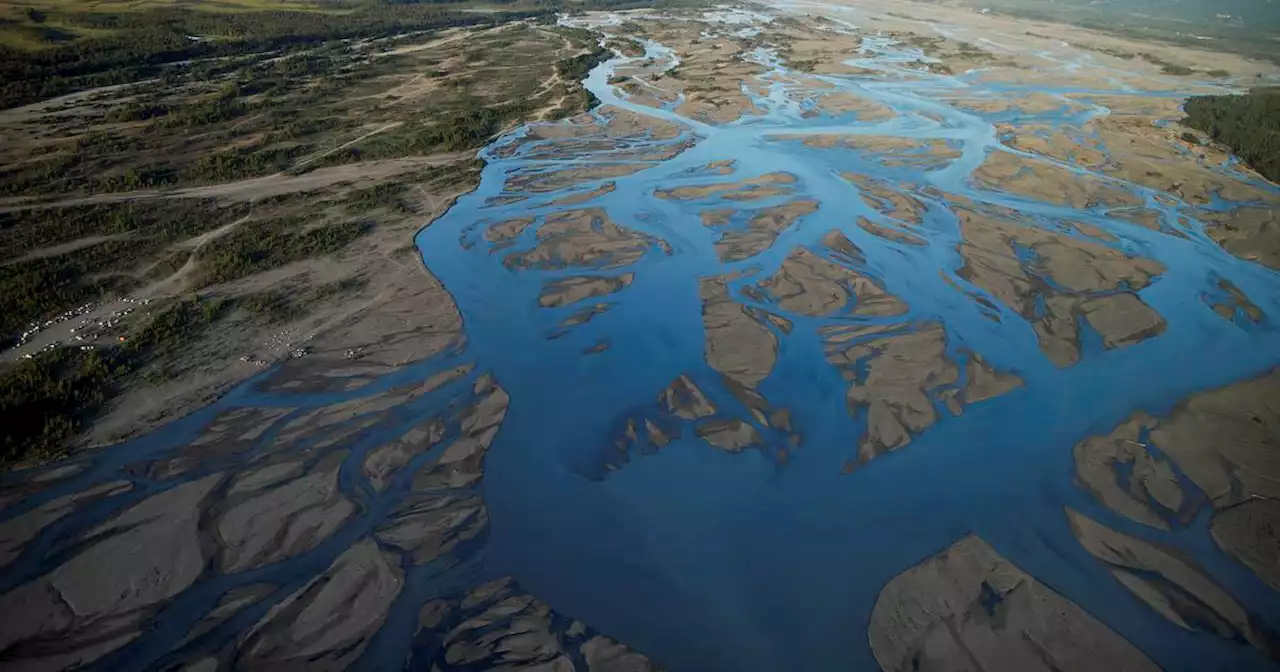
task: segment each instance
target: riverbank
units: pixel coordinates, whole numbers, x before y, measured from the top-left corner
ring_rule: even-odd
[[[408,292],[424,291],[422,268],[412,252],[413,233],[479,180],[472,149],[526,120],[571,114],[586,107],[581,86],[562,71],[597,48],[590,35],[495,15],[478,27],[396,35],[382,40],[322,44],[283,59],[266,52],[199,82],[182,79],[97,89],[60,100],[0,112],[0,124],[15,141],[0,161],[8,196],[0,206],[4,224],[0,285],[5,288],[0,358],[0,397],[8,426],[2,460],[7,464],[31,464],[72,450],[115,443],[148,431],[210,403],[239,383],[286,358],[307,356],[313,336]],[[142,100],[208,104],[229,109],[197,119],[158,113],[144,119],[124,119]],[[101,164],[96,174],[182,174],[185,181],[119,184],[79,179],[78,169]],[[38,167],[26,159],[32,154],[76,164],[33,182]],[[282,141],[291,146],[282,164],[276,150]]]
[[[1091,52],[973,18],[951,24],[900,17],[934,6],[853,7],[811,3],[771,13],[742,9],[588,14],[560,19],[569,28],[594,28],[631,44],[590,70],[583,85],[601,104],[590,113],[519,127],[484,147],[478,185],[416,236],[417,252],[438,284],[318,334],[308,355],[289,359],[159,431],[1,481],[0,538],[9,539],[0,603],[32,615],[0,629],[2,655],[59,668],[83,660],[108,667],[226,669],[304,665],[334,669],[519,668],[748,670],[924,667],[967,650],[979,662],[1073,670],[1120,659],[1134,669],[1270,669],[1279,614],[1266,559],[1274,546],[1270,485],[1279,478],[1266,456],[1279,417],[1258,404],[1275,385],[1280,287],[1274,270],[1220,247],[1209,233],[1214,217],[1278,202],[1280,189],[1225,160],[1188,151],[1176,118],[1179,97],[1224,83],[1096,63]],[[156,551],[141,563],[126,552],[143,544]]]

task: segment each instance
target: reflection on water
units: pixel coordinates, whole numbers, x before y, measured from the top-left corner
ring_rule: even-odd
[[[1136,410],[1162,415],[1190,394],[1256,376],[1280,362],[1280,277],[1215,246],[1180,198],[1091,167],[1111,162],[1106,139],[1081,125],[1110,112],[1077,83],[1014,84],[919,70],[930,57],[896,39],[867,37],[846,64],[862,76],[789,71],[773,48],[740,46],[741,89],[664,93],[661,74],[699,67],[651,37],[644,56],[607,61],[587,77],[602,106],[570,122],[524,126],[485,149],[483,183],[417,237],[426,265],[456,302],[463,328],[406,327],[360,358],[343,343],[250,382],[208,409],[152,435],[6,485],[0,525],[3,607],[30,615],[0,631],[5,658],[59,667],[90,660],[107,667],[392,668],[531,666],[646,669],[649,657],[672,669],[806,669],[904,667],[929,628],[893,630],[893,613],[919,624],[977,614],[928,604],[940,589],[920,577],[957,574],[946,590],[1003,623],[1034,622],[1048,608],[1110,657],[1145,669],[1266,668],[1280,611],[1261,557],[1231,533],[1265,524],[1269,511],[1211,515],[1272,486],[1240,477],[1257,464],[1224,448],[1225,495],[1195,451],[1179,455],[1178,421],[1128,420]],[[695,27],[704,39],[755,39],[769,18],[725,9]],[[1045,146],[1060,131],[1097,156],[1055,158]],[[1068,670],[1089,663],[1061,642],[1043,654]],[[1136,434],[1076,443],[1147,422]],[[1028,625],[1015,639],[1053,637]],[[957,630],[947,647],[979,636]],[[827,20],[835,36],[850,22]],[[1207,208],[1230,206],[1219,192]]]

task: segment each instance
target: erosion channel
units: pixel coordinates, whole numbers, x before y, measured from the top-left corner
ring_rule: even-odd
[[[563,122],[525,125],[483,149],[483,181],[415,239],[435,284],[381,314],[381,343],[356,346],[356,323],[319,336],[311,353],[264,372],[202,411],[141,438],[6,478],[0,494],[0,612],[0,655],[6,669],[60,669],[82,664],[118,669],[653,669],[699,670],[924,669],[966,655],[975,668],[1058,669],[1272,669],[1278,656],[1280,360],[1280,278],[1275,257],[1225,244],[1212,225],[1246,210],[1274,213],[1280,189],[1208,147],[1187,146],[1170,128],[1187,93],[1225,85],[1169,77],[1033,34],[912,20],[923,41],[842,5],[792,3],[770,15],[739,9],[673,14],[592,14],[561,21],[602,31],[618,51],[586,78],[600,106]]]

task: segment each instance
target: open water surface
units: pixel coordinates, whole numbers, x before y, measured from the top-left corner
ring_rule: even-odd
[[[244,406],[313,408],[382,391],[467,361],[477,362],[476,374],[396,410],[401,423],[352,447],[357,456],[458,397],[480,373],[490,373],[511,396],[510,407],[486,459],[482,493],[491,517],[488,535],[441,562],[411,569],[390,615],[356,667],[385,670],[403,665],[422,601],[489,577],[509,574],[555,608],[677,670],[875,669],[865,635],[876,594],[891,578],[973,531],[1007,559],[1084,608],[1170,670],[1269,669],[1271,663],[1251,647],[1176,627],[1130,595],[1073,537],[1062,509],[1068,506],[1127,534],[1178,546],[1271,628],[1280,630],[1280,605],[1273,591],[1211,542],[1206,515],[1165,534],[1116,516],[1073,482],[1072,446],[1085,436],[1107,432],[1137,409],[1162,414],[1189,394],[1251,377],[1280,364],[1280,274],[1224,253],[1193,221],[1179,224],[1175,205],[1140,186],[1113,180],[1186,234],[1179,238],[1109,218],[1103,208],[1077,210],[973,188],[967,180],[989,151],[1000,151],[993,121],[1027,121],[1031,115],[966,114],[938,100],[941,91],[994,98],[1083,93],[1079,89],[983,83],[978,76],[895,77],[921,54],[889,39],[867,39],[855,64],[891,78],[824,77],[829,84],[890,107],[897,115],[881,123],[806,113],[806,103],[785,95],[786,68],[763,48],[754,57],[771,68],[772,89],[755,100],[764,113],[718,127],[631,102],[606,81],[632,59],[616,58],[592,70],[585,85],[605,105],[675,123],[682,136],[638,143],[649,146],[693,141],[689,150],[615,181],[616,189],[581,206],[550,206],[563,190],[504,205],[496,201],[510,172],[613,161],[608,150],[547,158],[521,128],[480,152],[488,162],[480,185],[416,238],[425,263],[451,293],[466,324],[466,351],[448,353],[351,392],[309,395],[260,392],[252,380],[205,411],[94,458],[87,471],[0,514],[5,519],[95,483],[124,478],[135,490],[78,512],[47,529],[4,575],[0,589],[8,590],[57,564],[56,541],[170,485],[128,472],[128,465],[178,447],[219,411]],[[833,228],[842,231],[866,256],[864,270],[911,308],[895,322],[944,324],[950,353],[960,362],[967,350],[1026,381],[1019,389],[941,418],[904,447],[843,475],[839,465],[854,456],[866,419],[849,414],[841,373],[826,360],[817,329],[833,320],[791,315],[791,333],[779,332],[779,359],[759,389],[775,407],[788,407],[802,441],[783,465],[761,450],[731,454],[708,446],[689,430],[654,454],[637,454],[615,471],[605,467],[625,419],[655,407],[658,394],[684,373],[726,414],[748,415],[705,361],[700,278],[756,270],[728,284],[735,301],[777,312],[779,308],[740,291],[774,272],[798,245],[821,251],[820,238]],[[1002,319],[989,320],[978,303],[940,280],[960,267],[956,219],[934,200],[919,232],[929,243],[915,248],[875,237],[853,224],[859,215],[875,216],[840,172],[864,173],[1015,209],[1034,219],[1088,222],[1117,236],[1113,246],[1162,262],[1167,269],[1139,295],[1168,322],[1163,334],[1129,347],[1107,351],[1087,327],[1079,363],[1059,369],[1045,357],[1028,322],[993,298]],[[543,283],[584,269],[513,269],[483,241],[483,223],[582,207],[603,207],[615,223],[662,240],[636,262],[600,273],[635,273],[631,285],[600,300],[611,307],[581,326],[560,327],[579,307],[539,308]],[[355,468],[343,470],[339,484],[363,511],[314,550],[258,570],[201,581],[174,600],[148,635],[98,662],[103,668],[134,669],[164,663],[193,622],[229,588],[259,581],[298,587],[376,525],[411,486],[404,477],[383,493],[373,493]],[[721,263],[714,249],[717,233],[697,219],[707,202],[656,198],[655,189],[749,178],[778,170],[796,176],[796,195],[758,202],[753,207],[814,198],[821,207],[784,230],[770,249],[741,262]],[[857,152],[807,147],[789,133],[872,135],[946,139],[963,153],[942,167],[890,167]],[[1203,299],[1220,277],[1234,283],[1268,316],[1259,324],[1223,320]],[[247,609],[201,641],[227,640],[266,614],[270,601]],[[1076,124],[1107,109],[1066,105],[1061,112],[1034,115],[1035,123]],[[708,177],[701,168],[723,158],[737,161],[733,175]],[[751,31],[754,17],[726,12],[720,19]],[[650,43],[648,57],[675,62],[671,50]],[[534,226],[512,248],[525,249],[537,242]],[[598,187],[602,180],[575,185],[573,194]]]
[[[670,111],[633,104],[606,81],[627,58],[608,62],[591,72],[586,85],[603,103],[677,124],[699,140],[692,149],[642,172],[615,180],[617,189],[591,202],[623,225],[666,240],[673,253],[652,252],[621,271],[637,273],[631,286],[608,298],[613,308],[553,341],[546,338],[565,314],[536,307],[541,281],[582,271],[512,271],[480,244],[460,255],[454,242],[476,221],[525,215],[536,201],[493,207],[507,173],[538,162],[488,151],[484,183],[418,237],[426,263],[453,293],[465,318],[473,352],[512,392],[512,408],[487,461],[485,493],[493,521],[485,564],[512,574],[553,605],[678,669],[867,669],[875,667],[863,635],[877,592],[892,577],[972,530],[1018,566],[1073,600],[1170,669],[1250,669],[1270,666],[1254,649],[1177,628],[1135,599],[1072,538],[1062,507],[1068,506],[1142,539],[1160,536],[1111,513],[1073,483],[1072,446],[1084,436],[1106,432],[1137,409],[1164,413],[1187,394],[1258,374],[1280,363],[1280,342],[1271,319],[1248,330],[1216,316],[1201,298],[1220,276],[1236,284],[1269,315],[1280,314],[1280,276],[1225,253],[1192,222],[1185,240],[1111,219],[1101,210],[1080,211],[972,188],[966,178],[998,144],[992,121],[1026,121],[1016,112],[988,117],[960,112],[929,95],[935,89],[993,98],[1089,92],[1078,88],[984,84],[973,76],[901,81],[827,77],[825,82],[891,107],[898,115],[883,123],[804,116],[802,107],[782,94],[786,68],[763,49],[756,57],[773,67],[774,89],[755,103],[767,112],[723,127],[694,122]],[[880,281],[911,307],[910,320],[942,320],[953,350],[965,347],[1026,379],[1025,387],[941,421],[899,450],[845,477],[833,466],[849,455],[864,426],[846,410],[840,373],[826,361],[815,329],[824,321],[795,315],[772,373],[759,389],[775,406],[789,406],[804,443],[783,468],[759,452],[733,455],[709,448],[692,434],[597,481],[597,466],[628,414],[652,405],[658,393],[684,371],[722,408],[736,406],[705,362],[698,278],[758,267],[761,271],[730,285],[740,287],[771,275],[798,245],[821,250],[820,237],[837,228],[862,249]],[[929,210],[929,246],[898,246],[857,229],[855,218],[872,212],[837,173],[849,171],[912,182],[1039,216],[1088,222],[1116,235],[1123,250],[1161,261],[1168,269],[1140,296],[1169,323],[1163,335],[1110,352],[1086,338],[1080,363],[1061,370],[1046,360],[1026,322],[1007,309],[998,323],[982,316],[976,304],[938,279],[959,267],[955,219],[940,206]],[[798,197],[820,200],[820,210],[782,233],[770,250],[738,263],[720,263],[713,249],[715,234],[697,221],[705,203],[657,199],[653,190],[678,186],[709,161],[737,160],[733,181],[781,170],[799,177]],[[847,152],[815,149],[778,135],[803,132],[947,139],[963,150],[962,158],[939,170],[890,169]],[[1211,571],[1247,608],[1280,626],[1280,602],[1258,579],[1212,545],[1205,517],[1166,536]],[[892,74],[923,55],[888,39],[867,39],[857,66]],[[1064,98],[1064,112],[1034,115],[1038,124],[1079,124],[1105,107],[1071,113]],[[1161,205],[1151,189],[1113,180],[1176,223],[1175,205]],[[580,353],[603,338],[609,349],[589,358]],[[672,58],[658,44],[644,58]]]

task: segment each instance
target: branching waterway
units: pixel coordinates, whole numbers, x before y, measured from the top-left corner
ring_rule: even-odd
[[[603,635],[671,670],[874,669],[878,663],[866,639],[877,597],[892,579],[971,533],[1168,669],[1268,669],[1273,663],[1248,634],[1280,627],[1277,593],[1210,537],[1211,508],[1181,463],[1168,467],[1182,504],[1155,506],[1157,526],[1119,515],[1086,486],[1076,444],[1111,430],[1138,411],[1164,417],[1190,395],[1261,375],[1280,363],[1280,274],[1219,248],[1181,196],[1003,140],[1011,128],[1065,134],[1108,159],[1112,148],[1086,122],[1112,115],[1102,91],[1074,81],[1013,82],[921,70],[936,59],[892,36],[865,36],[846,65],[862,74],[816,74],[795,70],[765,38],[769,18],[730,10],[701,17],[703,39],[756,40],[742,51],[741,119],[726,122],[698,107],[699,91],[664,88],[663,80],[691,67],[661,35],[642,35],[644,55],[615,57],[592,70],[585,85],[601,102],[588,116],[519,128],[485,148],[482,184],[416,237],[425,264],[458,306],[461,332],[407,343],[434,356],[383,370],[349,352],[326,372],[291,364],[253,379],[200,413],[145,437],[4,481],[2,607],[31,617],[0,636],[2,659],[61,668],[78,660],[104,668],[457,668],[560,660],[601,667]],[[1176,548],[1247,615],[1222,627],[1179,624],[1143,603],[1072,527],[1067,508],[1131,537]],[[621,17],[581,19],[582,24],[625,38]],[[1241,206],[1219,192],[1193,210],[1214,213]],[[1161,100],[1182,94],[1123,86],[1123,95]],[[824,21],[833,36],[856,30],[854,17]],[[1276,186],[1245,178],[1248,187],[1275,196]],[[1202,172],[1237,180],[1229,163]]]

